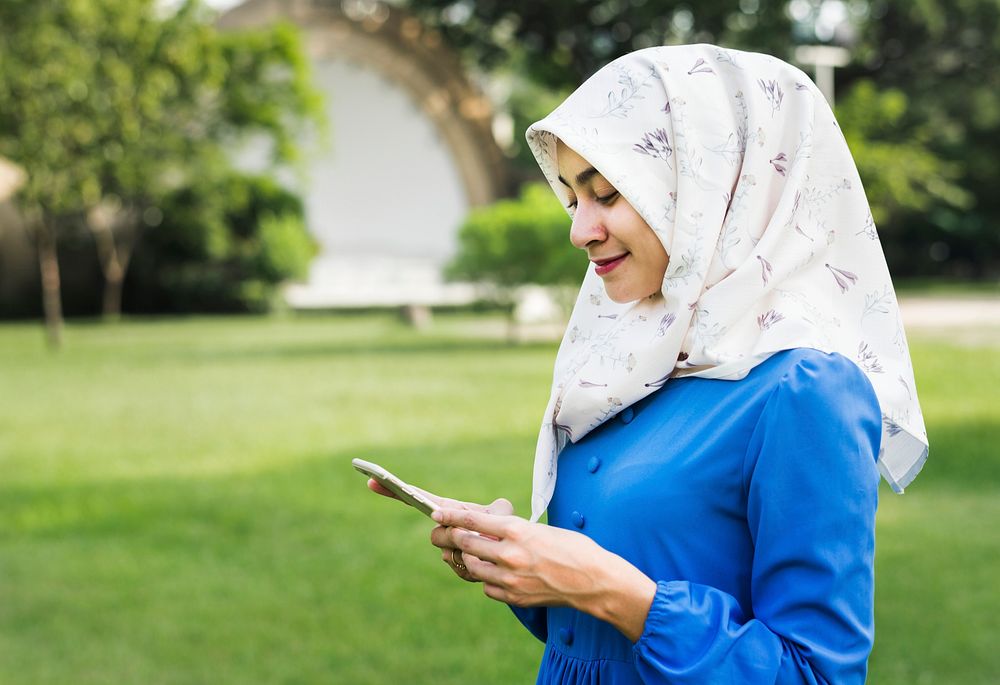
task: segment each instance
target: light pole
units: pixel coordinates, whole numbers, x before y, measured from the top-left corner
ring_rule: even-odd
[[[850,61],[850,52],[845,48],[837,46],[823,45],[809,45],[796,47],[794,55],[795,60],[801,64],[813,66],[815,82],[828,101],[831,108],[834,104],[834,68],[845,66]]]

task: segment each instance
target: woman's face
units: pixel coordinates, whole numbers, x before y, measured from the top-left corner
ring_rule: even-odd
[[[570,237],[573,245],[586,251],[590,260],[595,264],[597,274],[602,278],[609,297],[615,302],[624,303],[644,298],[660,291],[669,258],[660,240],[645,221],[605,178],[586,160],[559,140],[557,150],[560,180],[569,190],[570,207],[576,207]]]

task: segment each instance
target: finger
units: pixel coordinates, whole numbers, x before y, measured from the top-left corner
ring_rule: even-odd
[[[440,508],[463,509],[474,509],[480,505],[473,504],[445,497],[437,497],[435,501],[436,501]]]
[[[447,506],[449,503],[462,504],[456,500],[452,500],[448,498],[442,497],[418,487],[410,485],[410,487],[432,501],[440,507]]]
[[[468,571],[467,567],[463,568],[457,565],[455,558],[456,554],[454,548],[450,549],[444,548],[446,549],[442,549],[441,558],[442,560],[455,574],[464,579],[468,579],[467,577]]]
[[[456,500],[441,497],[415,486],[410,486],[415,490],[419,491],[422,495],[434,502],[440,506],[446,506],[450,505],[455,508],[462,508],[462,503]],[[387,497],[395,499],[400,499],[396,494],[382,485],[376,480],[369,478],[367,482],[367,487],[374,493]]]
[[[418,487],[410,485],[413,489],[419,492],[442,508],[447,508],[478,511],[502,515],[512,515],[514,511],[513,505],[506,498],[499,498],[489,505],[467,502],[437,495]],[[398,499],[395,495],[372,479],[369,479],[369,488],[378,493]]]
[[[507,603],[511,603],[509,599],[509,594],[506,589],[501,586],[490,583],[484,581],[483,591],[486,596],[497,601]]]
[[[500,546],[503,544],[499,541],[464,530],[452,528],[450,536],[454,542],[454,546],[462,551],[494,564],[498,563]]]
[[[458,529],[438,525],[432,529],[430,539],[433,546],[443,549],[457,548],[458,546],[453,535]]]
[[[457,554],[457,550],[453,549],[446,549],[442,550],[442,560],[451,568],[454,573],[467,582],[478,582],[478,579],[474,577],[467,564],[467,560],[471,560],[480,561],[471,555]],[[461,565],[456,564],[456,555],[463,560]]]
[[[449,508],[476,511],[491,513],[505,513],[503,512],[491,512],[489,508],[493,505],[486,505],[458,500],[445,497],[440,497],[436,499],[441,508]]]
[[[368,479],[367,484],[368,489],[377,494],[394,499],[399,499],[396,495],[373,479]]]
[[[468,552],[463,552],[462,556],[467,572],[471,579],[480,582],[489,582],[493,584],[497,584],[502,573],[501,569],[491,562],[482,559]]]
[[[487,513],[496,515],[509,516],[514,515],[514,508],[511,502],[504,498],[499,498],[483,509]]]
[[[503,516],[468,510],[452,509],[447,508],[436,511],[431,517],[441,525],[458,527],[499,538],[507,537],[513,524],[521,519],[511,516]]]

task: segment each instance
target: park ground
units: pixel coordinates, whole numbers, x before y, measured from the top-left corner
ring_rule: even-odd
[[[50,354],[36,324],[0,324],[0,682],[13,684],[182,683],[532,683],[542,646],[518,626],[505,608],[482,597],[479,587],[457,582],[427,542],[430,523],[412,511],[369,495],[348,462],[356,455],[389,465],[403,477],[445,494],[480,502],[504,494],[525,512],[536,425],[548,394],[554,342],[511,344],[480,332],[505,329],[499,320],[467,315],[438,316],[427,330],[412,330],[390,315],[361,315],[127,320],[119,324],[70,323],[63,351]],[[932,448],[924,473],[902,497],[883,487],[878,515],[877,634],[869,682],[880,684],[993,684],[1000,672],[1000,589],[995,580],[1000,561],[1000,416],[996,401],[1000,366],[1000,319],[984,318],[982,306],[961,322],[941,325],[941,310],[908,323],[915,370]]]

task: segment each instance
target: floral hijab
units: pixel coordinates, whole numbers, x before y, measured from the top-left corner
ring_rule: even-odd
[[[879,469],[897,493],[913,480],[927,456],[927,442],[907,345],[890,276],[855,164],[825,98],[801,71],[771,56],[700,45],[647,48],[620,58],[598,71],[547,117],[528,128],[526,139],[553,191],[566,204],[566,189],[557,179],[556,138],[583,156],[625,197],[658,236],[670,257],[660,295],[624,305],[611,302],[592,267],[588,270],[555,363],[553,387],[538,439],[533,479],[532,520],[542,516],[555,488],[558,452],[628,406],[680,376],[738,380],[777,351],[801,347],[839,353],[854,361],[874,386],[884,417]]]

